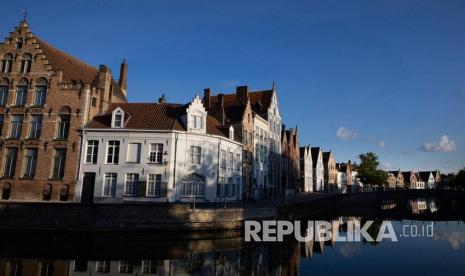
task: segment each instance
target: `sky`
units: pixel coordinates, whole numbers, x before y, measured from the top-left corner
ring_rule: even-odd
[[[154,102],[163,92],[169,102],[186,103],[209,86],[214,92],[234,92],[237,85],[248,85],[251,90],[270,89],[275,81],[281,114],[288,128],[298,126],[300,145],[321,146],[325,151],[332,150],[338,163],[349,160],[357,161],[358,154],[370,151],[376,152],[384,169],[455,171],[465,166],[465,1],[394,0],[250,1],[213,1],[196,0],[139,1],[120,0],[40,1],[6,0],[0,11],[0,32],[5,38],[22,19],[22,11],[26,8],[29,25],[34,33],[56,47],[92,65],[107,64],[117,79],[119,75],[119,64],[125,57],[128,62],[128,97],[130,102]]]

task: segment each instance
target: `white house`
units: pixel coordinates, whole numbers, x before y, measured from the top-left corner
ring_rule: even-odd
[[[318,191],[323,191],[324,189],[324,170],[323,159],[323,155],[322,151],[320,147],[311,147],[312,164],[313,168],[313,191],[317,192]]]
[[[300,160],[300,170],[301,188],[303,192],[313,192],[313,167],[311,151],[311,147],[309,146],[299,147],[300,152],[299,156]]]
[[[420,172],[419,173],[420,177],[424,182],[425,188],[430,189],[434,189],[436,185],[435,177],[433,173],[435,172],[427,171],[422,171]]]
[[[157,103],[112,103],[106,113],[95,117],[82,131],[82,145],[79,177],[75,193],[75,201],[90,202],[110,202],[149,201],[160,202],[195,201],[233,201],[241,199],[242,159],[242,144],[233,140],[234,128],[223,129],[218,121],[207,113],[198,95],[189,104],[185,105],[165,103],[163,98]]]

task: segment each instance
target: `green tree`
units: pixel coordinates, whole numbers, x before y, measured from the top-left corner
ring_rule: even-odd
[[[363,184],[372,185],[376,185],[380,186],[384,185],[388,178],[388,174],[382,170],[379,169],[379,163],[378,158],[376,154],[372,152],[367,152],[369,153],[359,155],[360,163],[357,167],[358,172],[357,176]]]
[[[458,188],[465,188],[465,168],[464,168],[460,170],[455,177],[455,186]]]

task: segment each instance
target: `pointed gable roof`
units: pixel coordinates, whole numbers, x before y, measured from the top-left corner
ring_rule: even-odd
[[[312,157],[313,167],[316,167],[318,160],[319,155],[321,151],[321,148],[319,147],[312,147],[311,149],[311,153]]]
[[[267,111],[271,104],[274,91],[272,90],[264,90],[262,91],[252,91],[248,92],[251,107],[254,112],[267,119],[268,113]],[[235,93],[223,94],[223,103],[225,107],[234,105],[238,103]],[[210,105],[213,109],[218,103],[218,95],[211,95],[210,98]]]
[[[330,151],[328,152],[323,152],[323,163],[326,164],[328,163],[330,158],[332,154],[332,152]]]

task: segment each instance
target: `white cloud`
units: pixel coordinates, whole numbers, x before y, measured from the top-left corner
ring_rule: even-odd
[[[455,142],[456,141],[451,140],[447,135],[443,135],[438,143],[434,142],[428,142],[423,144],[421,148],[423,151],[430,152],[449,152],[456,151],[457,149]]]
[[[356,131],[345,127],[339,127],[336,132],[336,136],[341,139],[344,140],[355,139],[358,134]]]
[[[385,142],[383,141],[379,141],[381,142],[378,142],[377,146],[380,148],[384,148],[385,146]]]

